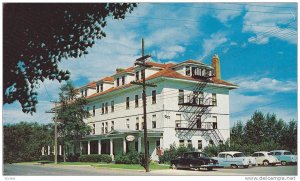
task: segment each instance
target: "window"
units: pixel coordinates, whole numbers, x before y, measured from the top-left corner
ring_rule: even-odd
[[[190,66],[187,66],[185,67],[186,71],[186,75],[189,76],[190,76]]]
[[[129,97],[126,97],[126,109],[129,109]]]
[[[192,140],[188,140],[187,142],[187,146],[188,148],[192,148]]]
[[[136,107],[140,106],[139,105],[138,106],[139,102],[138,98],[139,100],[138,95],[135,95],[135,107]]]
[[[85,98],[87,95],[87,88],[85,91]]]
[[[111,112],[114,112],[114,101],[111,101]]]
[[[139,130],[139,117],[136,117],[136,130]]]
[[[217,100],[216,93],[212,93],[212,104],[213,106],[217,106]]]
[[[144,129],[145,129],[144,118],[145,117],[142,117],[141,130]]]
[[[115,130],[114,129],[114,121],[111,121],[111,131]]]
[[[201,150],[202,148],[202,140],[198,140],[198,149]],[[225,158],[225,155],[224,156]]]
[[[154,115],[156,114],[152,115],[152,128],[156,128],[156,115]]]
[[[129,129],[130,128],[129,119],[126,119],[126,127]]]
[[[101,83],[100,86],[100,91],[103,92],[103,83]]]
[[[213,120],[212,125],[213,123],[212,127],[213,125],[213,129],[217,129],[217,116],[213,116],[212,118]]]
[[[108,122],[105,122],[105,133],[108,133]]]
[[[136,78],[136,81],[140,80],[139,79],[139,72],[138,70],[135,74]]]
[[[179,145],[180,147],[184,147],[184,140],[179,140]]]
[[[214,144],[213,140],[209,140],[209,145],[211,146],[215,145]]]
[[[122,76],[122,85],[125,85],[125,76]]]
[[[152,104],[156,104],[156,90],[153,90],[152,93]]]
[[[104,134],[104,130],[105,126],[103,122],[102,125],[101,130],[101,134]]]
[[[95,104],[93,107],[93,116],[95,116]]]
[[[184,102],[184,90],[180,89],[179,90],[178,103],[179,104],[183,104]]]
[[[175,127],[176,128],[180,128],[181,126],[181,114],[176,114]]]
[[[292,153],[290,152],[284,152],[283,155],[292,155]]]
[[[119,78],[117,78],[117,86],[119,86]]]
[[[106,102],[105,105],[105,112],[107,115],[108,111],[108,102]]]
[[[281,155],[281,153],[279,152],[275,152],[275,155]]]
[[[85,91],[81,90],[81,97],[84,97],[84,92]]]
[[[204,96],[203,92],[199,92],[199,104],[202,105],[204,104]]]
[[[197,101],[198,96],[198,92],[197,91],[193,91],[192,103],[195,104],[197,104],[198,99]]]
[[[104,103],[102,103],[102,114],[104,114]]]
[[[99,85],[97,83],[96,92],[99,93]]]
[[[92,124],[92,134],[95,134],[95,124]]]

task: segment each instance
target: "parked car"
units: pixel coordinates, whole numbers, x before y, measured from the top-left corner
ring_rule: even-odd
[[[183,154],[182,157],[178,157],[177,159],[171,160],[171,167],[174,169],[187,169],[196,168],[194,169],[206,168],[207,170],[211,170],[214,168],[216,168],[218,163],[217,160],[212,159],[208,157],[205,153],[201,152],[187,152]]]
[[[277,158],[272,155],[272,153],[265,151],[258,151],[260,152],[256,152],[252,154],[252,158],[253,156],[256,160],[256,162],[258,165],[262,165],[266,166],[270,165],[274,166],[278,163],[280,163],[280,162]]]
[[[280,161],[281,165],[293,164],[297,164],[297,155],[293,155],[290,151],[286,150],[272,150],[274,151],[270,151],[273,156],[274,156]]]
[[[217,157],[212,157],[217,160],[219,164],[219,166],[224,167],[230,167],[235,168],[242,167],[247,168],[250,166],[255,166],[256,164],[255,158],[251,157],[249,157],[245,156],[242,152],[233,151],[230,151],[226,152],[220,152]]]

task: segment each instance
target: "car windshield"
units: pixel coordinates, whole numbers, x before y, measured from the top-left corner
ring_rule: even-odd
[[[204,153],[196,153],[195,156],[199,158],[200,157],[209,157]]]
[[[284,152],[284,155],[292,155],[292,153],[290,152]]]
[[[246,156],[242,153],[236,153],[232,156],[237,157],[244,157]]]

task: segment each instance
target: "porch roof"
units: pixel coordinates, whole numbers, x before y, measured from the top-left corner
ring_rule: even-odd
[[[85,140],[97,140],[102,139],[119,138],[124,138],[128,135],[132,135],[136,137],[143,137],[144,135],[144,131],[142,130],[128,130],[116,129],[118,130],[114,130],[106,134],[96,135],[89,135],[82,139]],[[152,137],[162,137],[163,133],[163,130],[159,130],[155,129],[157,130],[147,130],[147,134],[149,138]]]

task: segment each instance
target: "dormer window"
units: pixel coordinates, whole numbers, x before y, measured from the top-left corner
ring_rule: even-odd
[[[119,86],[119,78],[117,78],[117,86]]]
[[[125,85],[125,76],[122,76],[122,85]]]
[[[187,66],[185,67],[186,71],[186,75],[189,76],[190,76],[190,66]]]
[[[81,97],[85,96],[84,95],[84,91],[82,89],[81,91]]]
[[[99,93],[99,85],[97,83],[96,92]]]
[[[136,81],[140,80],[139,79],[139,72],[138,70],[135,74],[136,78]]]
[[[145,70],[141,70],[141,78],[143,79],[145,75]]]
[[[83,92],[85,92],[85,98],[87,95],[87,89]]]
[[[100,91],[103,92],[103,83],[101,83],[100,86]]]

